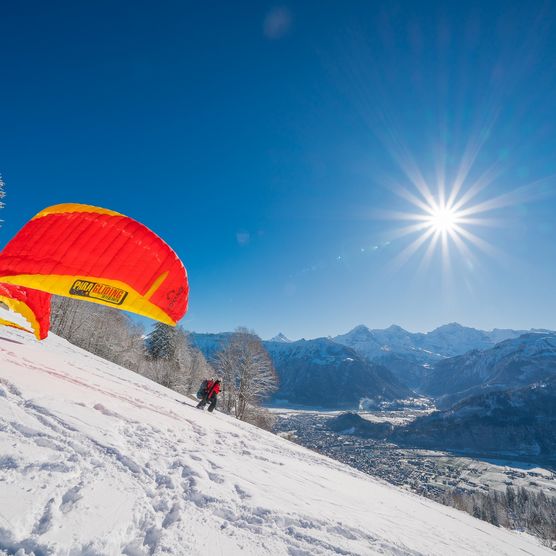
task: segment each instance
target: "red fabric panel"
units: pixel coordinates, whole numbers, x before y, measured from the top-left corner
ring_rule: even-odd
[[[51,299],[51,295],[48,293],[10,284],[0,284],[0,295],[20,301],[27,305],[34,315],[39,326],[39,336],[42,340],[47,337],[50,325]]]

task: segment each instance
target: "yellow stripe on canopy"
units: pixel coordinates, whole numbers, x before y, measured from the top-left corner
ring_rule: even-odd
[[[110,307],[115,307],[142,315],[162,322],[171,326],[176,326],[176,322],[169,317],[162,309],[152,303],[124,282],[116,280],[91,276],[43,275],[39,274],[15,275],[2,277],[3,283],[14,284],[72,298],[85,300]],[[110,286],[118,291],[110,292],[119,296],[111,300],[110,296],[100,294],[97,296],[91,295],[91,284],[101,288]]]
[[[73,213],[82,212],[104,214],[114,216],[124,216],[120,213],[107,209],[90,205],[86,205],[74,203],[63,203],[65,204],[60,204],[49,207],[43,210],[33,217],[33,220],[53,214]]]

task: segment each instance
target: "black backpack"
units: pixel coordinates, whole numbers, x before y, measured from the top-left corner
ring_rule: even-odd
[[[201,384],[198,391],[196,395],[197,398],[202,399],[204,396],[206,392],[209,380],[207,379],[205,379]]]

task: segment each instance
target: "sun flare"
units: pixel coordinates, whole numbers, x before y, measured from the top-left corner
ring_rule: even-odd
[[[475,263],[474,247],[492,256],[496,251],[488,241],[474,233],[473,228],[494,225],[492,218],[485,218],[484,214],[504,205],[502,197],[492,198],[479,202],[475,201],[476,197],[486,184],[478,182],[465,189],[461,181],[448,185],[443,182],[432,186],[421,179],[413,182],[416,187],[416,192],[398,184],[394,184],[394,192],[412,205],[413,210],[406,212],[389,212],[389,217],[407,224],[392,231],[392,237],[398,238],[415,235],[414,239],[405,246],[393,261],[396,267],[403,265],[419,251],[422,255],[421,269],[429,265],[435,252],[439,250],[445,267],[449,266],[452,247],[471,265]]]
[[[479,254],[503,260],[506,255],[488,240],[487,228],[502,228],[509,225],[500,210],[543,198],[552,193],[548,186],[554,179],[553,175],[492,195],[486,191],[502,174],[502,168],[496,164],[477,174],[473,180],[468,179],[474,157],[465,154],[455,175],[448,177],[445,169],[437,170],[437,177],[429,182],[411,157],[401,166],[406,178],[405,183],[387,179],[386,184],[393,193],[400,198],[405,206],[400,210],[379,211],[381,218],[397,221],[403,225],[388,230],[388,241],[410,238],[392,260],[392,267],[397,270],[415,256],[420,258],[419,270],[426,270],[433,260],[441,260],[444,271],[449,271],[453,260],[462,261],[467,269],[477,269],[480,265]]]
[[[437,206],[431,207],[430,214],[427,220],[429,225],[434,231],[447,233],[448,232],[453,232],[458,222],[458,212],[451,207],[446,205],[435,205]]]

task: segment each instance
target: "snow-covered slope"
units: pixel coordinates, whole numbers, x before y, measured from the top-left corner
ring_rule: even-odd
[[[148,380],[83,351],[54,336],[39,344],[28,334],[3,328],[0,332],[0,549],[10,552],[65,555],[98,554],[138,556],[144,554],[276,555],[363,554],[553,554],[530,537],[511,533],[393,487],[218,412],[211,415],[195,409],[191,401]]]

